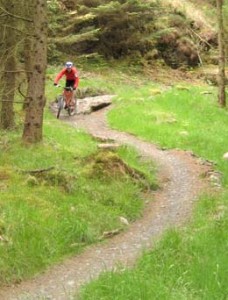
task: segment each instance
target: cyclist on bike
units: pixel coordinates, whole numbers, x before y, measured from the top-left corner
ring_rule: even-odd
[[[65,86],[68,87],[72,87],[75,91],[78,86],[79,82],[79,78],[77,69],[74,67],[72,62],[66,62],[65,67],[65,68],[60,71],[57,75],[54,81],[54,85],[57,86],[60,79],[65,75],[66,79],[66,83]]]
[[[66,79],[65,87],[72,87],[73,91],[72,99],[75,99],[75,91],[78,86],[79,82],[79,78],[77,69],[73,66],[73,63],[69,61],[70,62],[66,62],[65,66],[57,75],[54,81],[54,85],[57,86],[60,79],[65,75]],[[64,107],[67,108],[67,105]]]

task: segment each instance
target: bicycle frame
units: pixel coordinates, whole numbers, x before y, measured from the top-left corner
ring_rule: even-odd
[[[75,100],[74,95],[73,88],[71,87],[65,87],[63,91],[61,96],[59,96],[58,105],[57,119],[58,118],[59,118],[61,110],[64,108],[67,109],[69,116],[75,114],[76,112],[76,98]]]
[[[66,106],[69,107],[73,105],[74,105],[73,96],[73,91],[71,87],[65,87],[63,92],[63,96],[65,101]]]

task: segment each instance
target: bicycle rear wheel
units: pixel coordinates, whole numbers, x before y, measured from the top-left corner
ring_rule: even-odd
[[[57,120],[59,118],[61,110],[64,108],[64,99],[62,95],[58,96],[58,101],[57,108],[58,106],[57,116]]]

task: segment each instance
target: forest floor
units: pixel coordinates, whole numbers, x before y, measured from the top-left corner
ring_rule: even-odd
[[[10,287],[0,290],[0,300],[10,300],[14,299],[21,300],[38,299],[67,300],[74,299],[82,285],[97,277],[104,271],[113,270],[118,267],[126,268],[132,266],[144,249],[152,249],[159,237],[169,228],[177,226],[182,226],[189,220],[195,202],[203,192],[207,191],[212,188],[209,178],[212,167],[210,163],[195,156],[190,152],[186,152],[178,150],[163,150],[158,148],[154,145],[132,135],[110,129],[107,125],[106,118],[106,113],[111,106],[89,114],[79,114],[73,117],[61,116],[60,120],[68,123],[76,128],[82,128],[95,137],[100,138],[105,144],[105,141],[133,146],[138,150],[141,156],[152,160],[156,163],[158,170],[158,177],[160,189],[155,192],[146,194],[147,199],[151,198],[153,201],[147,201],[146,207],[143,216],[134,223],[129,225],[125,231],[115,236],[100,243],[89,247],[81,254],[66,260],[62,263],[53,267],[32,279]]]

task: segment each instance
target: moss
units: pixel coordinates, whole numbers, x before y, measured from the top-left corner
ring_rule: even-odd
[[[86,97],[92,97],[102,95],[108,94],[108,91],[104,89],[93,87],[86,87],[84,88],[78,88],[77,91],[77,97],[78,99],[82,99]]]
[[[92,155],[86,159],[86,163],[83,170],[83,175],[89,178],[99,178],[105,181],[114,180],[112,179],[123,180],[128,180],[129,178],[135,182],[135,183],[140,184],[142,188],[148,189],[148,183],[145,174],[131,167],[124,162],[115,151],[111,151],[106,149],[101,149],[96,154]]]
[[[76,176],[67,173],[67,172],[60,170],[51,170],[53,171],[42,172],[38,172],[28,176],[26,180],[26,184],[30,186],[46,185],[47,186],[55,186],[59,187],[65,192],[70,193],[74,191],[74,189],[76,182]]]
[[[11,173],[5,170],[1,170],[0,168],[0,180],[6,180],[10,179],[11,175],[9,174]]]

